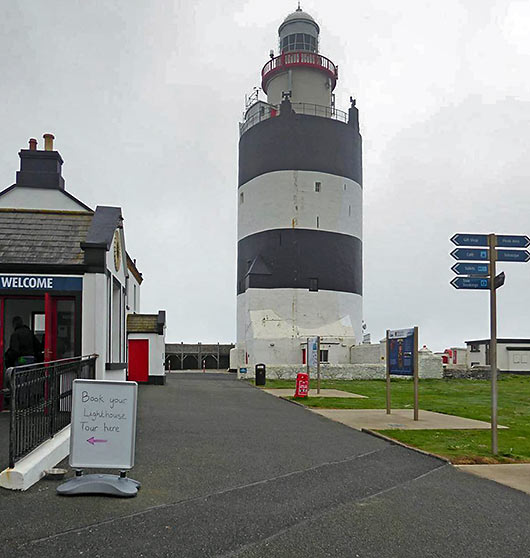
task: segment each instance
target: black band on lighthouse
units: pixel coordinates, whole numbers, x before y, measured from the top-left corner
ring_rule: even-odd
[[[356,237],[348,235],[318,230],[302,229],[274,229],[250,235],[239,241],[238,246],[237,294],[243,293],[249,288],[271,289],[276,288],[295,288],[313,290],[316,284],[318,289],[362,294],[362,242]]]
[[[239,186],[264,173],[281,170],[304,170],[324,172],[352,179],[362,186],[362,153],[361,138],[356,127],[333,119],[293,113],[287,116],[272,117],[257,124],[247,130],[241,137],[239,145]]]

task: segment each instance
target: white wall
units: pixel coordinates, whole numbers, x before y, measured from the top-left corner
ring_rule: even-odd
[[[272,229],[293,227],[293,219],[295,228],[317,229],[317,215],[319,219],[319,230],[335,232],[352,235],[362,240],[362,190],[359,184],[350,179],[322,172],[289,170],[272,172],[261,175],[249,181],[239,188],[238,240],[254,233]],[[321,182],[320,192],[315,191],[315,182]],[[241,194],[243,194],[243,201],[241,204]]]
[[[331,106],[331,92],[330,79],[324,72],[315,69],[299,67],[291,69],[275,76],[268,82],[267,93],[267,97],[268,103],[278,105],[282,102],[282,92],[292,90],[291,103],[310,103],[325,106]]]
[[[109,317],[107,311],[107,277],[103,274],[84,274],[83,281],[82,304],[82,355],[98,354],[99,356],[96,362],[96,379],[106,379],[105,366],[107,359],[107,341],[108,321]]]
[[[57,210],[72,211],[87,211],[86,208],[79,204],[63,193],[63,191],[56,189],[52,189],[17,186],[0,197],[0,208],[32,209]]]
[[[249,289],[237,297],[237,348],[244,348],[249,354],[249,364],[262,363],[293,364],[301,362],[301,344],[306,342],[308,337],[319,335],[336,341],[340,344],[332,352],[337,363],[349,363],[350,346],[358,342],[362,337],[362,297],[358,294],[321,290],[315,292],[299,289]]]
[[[127,313],[140,313],[140,293],[141,285],[136,279],[135,275],[131,272],[129,272],[128,280],[127,295],[127,304],[128,308]]]

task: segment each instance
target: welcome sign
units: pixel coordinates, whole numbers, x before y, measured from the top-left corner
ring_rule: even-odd
[[[49,291],[82,291],[82,277],[48,276],[22,275],[0,275],[0,290]]]

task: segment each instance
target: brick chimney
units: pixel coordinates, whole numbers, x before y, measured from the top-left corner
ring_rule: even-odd
[[[61,171],[63,160],[58,152],[53,150],[53,135],[49,134],[44,134],[45,150],[40,150],[36,149],[37,142],[32,138],[29,142],[29,149],[24,149],[19,152],[20,160],[20,170],[16,174],[16,186],[56,189],[64,190],[65,184],[64,180],[61,175]]]

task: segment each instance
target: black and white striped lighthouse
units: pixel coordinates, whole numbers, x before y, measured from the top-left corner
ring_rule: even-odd
[[[362,341],[362,152],[358,113],[354,100],[348,113],[336,109],[334,91],[338,77],[338,67],[319,52],[319,27],[313,18],[299,8],[283,21],[279,28],[279,56],[272,54],[262,70],[261,90],[268,96],[265,102],[256,93],[248,100],[244,120],[240,125],[238,202],[237,343],[251,365],[260,362],[271,364],[299,364],[303,362],[307,338],[319,335],[321,339],[322,359],[337,364],[350,363],[350,347]]]

